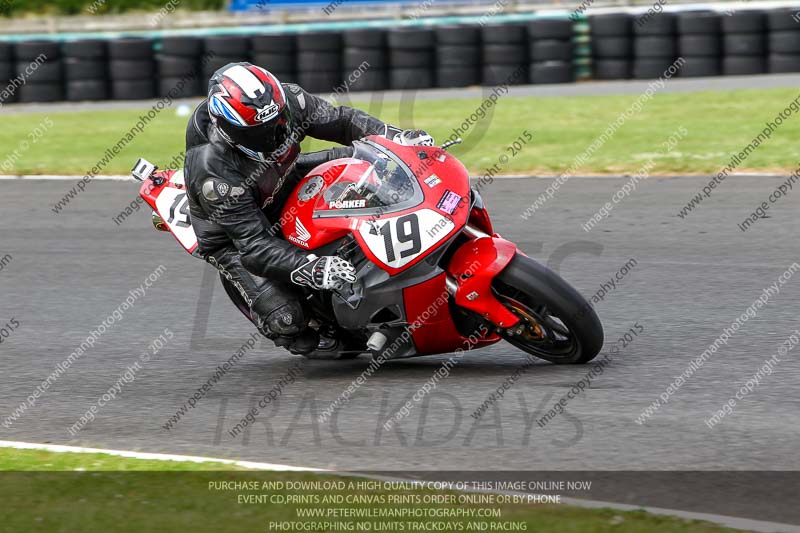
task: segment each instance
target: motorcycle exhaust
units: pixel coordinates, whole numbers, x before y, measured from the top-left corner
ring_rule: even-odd
[[[169,232],[169,227],[160,216],[157,212],[153,211],[151,220],[153,225],[156,230],[160,231]]]
[[[375,352],[379,352],[383,348],[387,341],[387,337],[383,333],[376,331],[371,335],[367,341],[366,345],[368,349]]]

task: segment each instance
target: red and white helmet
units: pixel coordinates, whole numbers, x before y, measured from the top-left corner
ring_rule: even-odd
[[[286,153],[293,144],[290,140],[291,116],[285,93],[278,79],[266,70],[246,62],[229,64],[216,71],[209,83],[208,108],[212,122],[225,140],[250,158],[261,161],[267,161],[270,157],[277,158]]]

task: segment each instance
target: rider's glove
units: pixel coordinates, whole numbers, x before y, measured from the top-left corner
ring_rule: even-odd
[[[405,130],[396,137],[395,141],[406,146],[434,146],[434,138],[424,130]]]
[[[349,261],[336,256],[329,256],[317,257],[311,254],[307,263],[291,273],[291,281],[299,285],[308,286],[320,290],[340,289],[346,283],[352,283],[356,281],[355,269]]]

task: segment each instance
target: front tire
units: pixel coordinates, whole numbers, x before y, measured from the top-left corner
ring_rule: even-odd
[[[523,319],[516,327],[498,332],[506,341],[527,353],[556,364],[583,364],[593,359],[602,348],[604,337],[602,325],[593,308],[580,293],[556,273],[532,259],[518,253],[505,269],[494,279],[493,287],[499,300]]]

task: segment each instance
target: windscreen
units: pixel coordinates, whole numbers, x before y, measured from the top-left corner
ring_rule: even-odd
[[[414,177],[407,168],[399,163],[387,153],[375,145],[362,142],[355,142],[353,158],[361,160],[363,163],[354,164],[338,179],[328,187],[318,201],[316,210],[363,209],[372,210],[407,204],[414,200],[418,185]]]

